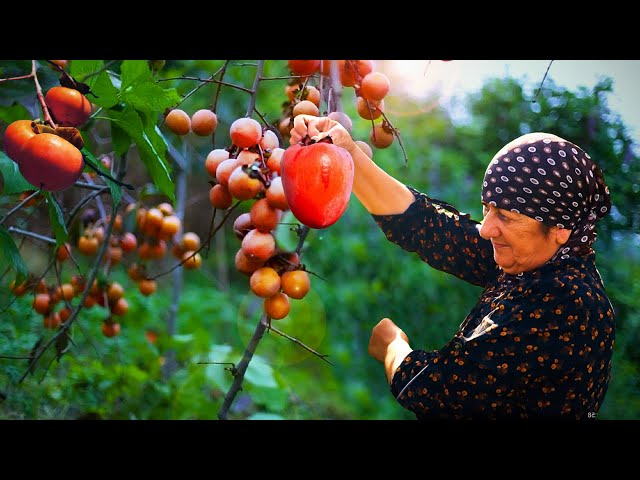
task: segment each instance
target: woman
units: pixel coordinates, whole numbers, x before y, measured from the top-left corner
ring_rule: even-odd
[[[478,223],[445,202],[437,201],[389,176],[361,151],[341,124],[327,118],[300,115],[295,118],[290,143],[297,143],[307,135],[316,141],[329,135],[333,143],[348,150],[356,164],[353,192],[391,241],[418,256],[433,267],[485,289],[449,343],[436,351],[413,350],[405,333],[392,321],[385,317],[373,328],[368,352],[383,364],[391,390],[400,404],[421,419],[518,418],[558,417],[576,419],[596,418],[606,393],[610,377],[615,330],[614,312],[595,264],[595,254],[590,245],[596,240],[595,221],[610,212],[610,196],[601,171],[581,148],[555,135],[540,133],[524,135],[507,144],[489,163],[482,186],[483,221]]]

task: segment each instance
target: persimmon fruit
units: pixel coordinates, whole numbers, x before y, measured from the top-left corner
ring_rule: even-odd
[[[66,140],[56,135],[48,133],[42,133],[34,136],[26,141],[20,155],[19,170],[25,179],[34,186],[49,191],[61,191],[73,185],[81,175],[84,167],[84,162],[82,154],[76,147]]]
[[[60,86],[55,86],[48,90],[45,96],[45,101],[53,118],[59,126],[78,127],[84,125],[91,115],[92,111],[91,103],[84,94],[77,90],[71,88]]]
[[[32,120],[16,120],[10,124],[6,129],[3,138],[3,146],[5,154],[20,166],[23,155],[21,151],[27,141],[36,135],[32,128]]]
[[[283,187],[287,202],[292,213],[300,222],[309,227],[319,229],[327,227],[335,223],[347,208],[352,189],[354,177],[354,166],[352,156],[343,148],[325,141],[306,145],[301,143],[290,146],[285,150],[281,163],[281,174]]]

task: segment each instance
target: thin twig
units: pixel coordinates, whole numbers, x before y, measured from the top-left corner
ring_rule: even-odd
[[[306,345],[302,342],[295,338],[290,336],[287,334],[277,329],[270,324],[267,328],[284,337],[299,345],[308,351],[317,356],[322,360],[332,365],[334,365],[330,361],[325,358],[329,356],[326,354],[321,354]]]
[[[2,225],[9,217],[22,208],[22,206],[41,193],[42,192],[38,189],[31,194],[22,201],[15,207],[5,214],[0,220],[0,225]]]
[[[42,108],[44,121],[49,124],[53,129],[57,128],[57,126],[50,115],[39,81],[36,73],[37,69],[37,64],[35,60],[32,60],[32,74],[35,84],[37,97]]]
[[[553,60],[551,60],[546,70],[540,85],[536,92],[535,92],[533,100],[532,98],[532,103],[536,103],[537,99],[536,101],[538,95],[541,90],[543,84],[546,78],[552,63],[553,63]]]
[[[8,229],[9,232],[13,232],[24,236],[34,238],[50,244],[56,244],[56,240],[33,232],[21,229],[16,227],[10,226]]]

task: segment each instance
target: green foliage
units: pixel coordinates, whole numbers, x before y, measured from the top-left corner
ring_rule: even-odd
[[[19,171],[18,165],[8,157],[4,152],[0,152],[0,172],[4,178],[5,186],[2,192],[3,195],[9,195],[23,192],[23,191],[35,188],[23,178]]]

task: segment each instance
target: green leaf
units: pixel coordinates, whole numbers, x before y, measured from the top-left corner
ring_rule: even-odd
[[[50,220],[56,239],[56,245],[59,246],[63,245],[68,239],[69,235],[66,228],[64,220],[64,216],[57,202],[50,192],[46,191],[42,191],[47,200]]]
[[[121,187],[107,177],[102,177],[108,186],[111,194],[114,206],[120,205],[121,197]],[[100,161],[98,161],[94,155],[89,151],[84,146],[81,152],[85,157],[85,162],[92,165],[96,169],[108,173]]]
[[[121,70],[122,85],[120,95],[120,100],[126,104],[141,112],[158,113],[164,112],[164,110],[177,104],[181,101],[181,97],[174,88],[164,89],[155,83],[152,76],[147,63],[145,60],[127,60],[122,63]]]
[[[159,136],[155,130],[149,127],[145,130],[141,117],[133,108],[127,107],[122,111],[117,111],[109,110],[105,112],[108,118],[129,135],[137,145],[139,150],[140,156],[156,186],[173,201],[175,200],[174,191],[174,185],[169,173],[168,166],[164,157],[166,153],[166,144],[161,136]]]
[[[258,386],[274,388],[279,387],[275,379],[273,369],[261,357],[254,355],[246,370],[244,379],[248,382]]]
[[[113,123],[111,124],[112,142],[116,156],[124,156],[128,151],[130,147],[132,142],[132,138],[121,128],[117,124]]]
[[[124,91],[140,83],[149,82],[153,82],[152,76],[146,60],[125,60],[121,65],[120,72],[121,70],[121,76],[122,84],[121,89]]]
[[[5,186],[2,194],[5,195],[20,193],[26,190],[34,190],[34,187],[24,179],[20,172],[17,164],[7,156],[4,152],[0,152],[0,169],[5,182]]]
[[[13,239],[6,228],[0,225],[0,259],[2,259],[1,265],[7,265],[17,272],[16,280],[16,284],[20,284],[26,279],[27,273],[27,268]]]
[[[175,89],[165,89],[154,83],[148,82],[129,87],[120,94],[120,100],[125,103],[132,106],[137,110],[147,112],[152,112],[156,113],[161,112],[179,103],[181,99]]]
[[[0,119],[9,124],[16,120],[31,119],[31,115],[29,111],[22,105],[16,103],[9,107],[4,107],[0,108]]]
[[[93,103],[104,108],[110,108],[118,103],[118,90],[114,86],[107,72],[104,68],[104,62],[101,60],[74,60],[71,64],[71,75],[76,81],[84,83],[88,85],[95,96],[89,94],[87,98]],[[96,75],[93,74],[98,71],[101,72]]]

